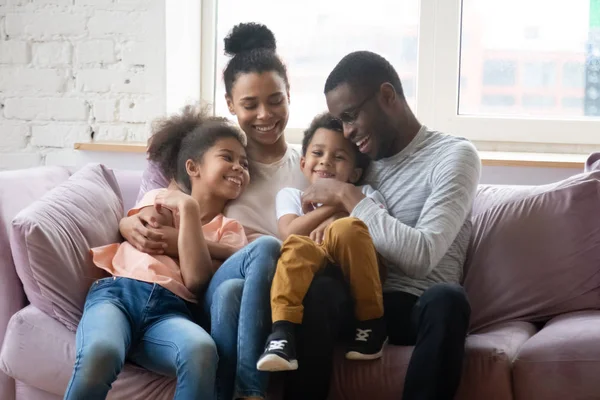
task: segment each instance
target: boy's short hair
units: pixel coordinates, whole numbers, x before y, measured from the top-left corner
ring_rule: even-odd
[[[309,127],[304,131],[304,135],[302,143],[302,155],[305,156],[309,145],[318,129],[322,128],[339,132],[343,134],[343,126],[341,121],[327,112],[325,112],[316,116],[312,121]],[[370,160],[367,155],[360,152],[355,144],[351,143],[351,146],[355,154],[356,164],[356,168],[360,168],[364,171],[368,167]]]

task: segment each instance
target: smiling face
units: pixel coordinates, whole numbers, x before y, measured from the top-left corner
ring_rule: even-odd
[[[227,200],[237,199],[249,182],[248,162],[245,150],[241,143],[236,139],[232,137],[228,137],[217,140],[213,146],[205,152],[202,158],[198,163],[190,159],[186,163],[186,168],[191,181],[192,193],[199,191],[206,190],[218,197]]]
[[[331,114],[342,121],[343,125],[344,136],[358,147],[359,151],[367,155],[372,159],[376,160],[391,156],[390,152],[395,148],[394,144],[398,134],[389,116],[381,106],[387,99],[381,89],[370,92],[354,89],[349,84],[345,83],[326,93],[327,104]]]
[[[260,73],[253,72],[238,75],[233,86],[231,96],[225,95],[230,112],[236,116],[240,126],[247,136],[248,140],[259,146],[270,146],[283,139],[283,133],[289,119],[289,93],[284,79],[275,71],[268,71]]]
[[[362,171],[360,168],[356,168],[356,158],[352,143],[345,139],[342,133],[332,130],[324,128],[318,128],[307,147],[306,153],[301,160],[301,168],[308,181],[311,183],[320,178],[334,179],[345,182],[355,183],[360,178]]]

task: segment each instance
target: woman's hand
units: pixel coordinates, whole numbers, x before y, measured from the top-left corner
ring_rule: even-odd
[[[122,219],[119,223],[119,229],[122,236],[132,245],[141,252],[154,255],[159,254],[164,254],[167,244],[164,235],[160,230],[161,226],[158,221],[157,216],[152,214],[155,212],[152,208],[147,208],[150,212],[144,212],[146,208],[139,213]]]

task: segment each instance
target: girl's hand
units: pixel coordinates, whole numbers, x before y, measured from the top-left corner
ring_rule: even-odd
[[[161,212],[161,208],[164,207],[179,213],[184,206],[188,204],[197,204],[197,202],[190,196],[178,190],[166,190],[168,191],[163,191],[158,194],[155,199],[155,208],[157,212]]]

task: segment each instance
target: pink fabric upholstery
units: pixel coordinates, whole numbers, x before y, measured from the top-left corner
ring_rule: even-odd
[[[120,241],[118,224],[123,215],[123,207],[119,187],[112,171],[100,165],[92,164],[81,169],[64,182],[18,214],[12,222],[11,249],[17,272],[30,302],[41,310],[60,321],[71,330],[75,331],[80,318],[88,288],[94,280],[106,275],[103,271],[93,265],[90,253],[90,248]]]
[[[510,320],[541,321],[564,313],[600,307],[600,170],[577,176],[557,184],[527,189],[499,188],[480,188],[473,218],[474,230],[466,267],[464,284],[472,306],[471,325],[473,330]]]
[[[35,307],[31,305],[16,313],[10,321],[0,363],[0,367],[7,372],[17,380],[52,394],[62,396],[70,378],[75,358],[75,333],[71,332],[60,323]],[[172,399],[174,393],[175,381],[171,379],[155,374],[131,364],[127,364],[115,383],[108,398],[116,400]]]
[[[600,399],[600,311],[596,310],[561,315],[552,320],[537,334],[523,346],[515,363],[513,371],[515,394],[518,399],[537,400],[594,399]]]
[[[36,168],[20,171],[8,171],[0,173],[0,306],[0,347],[3,343],[6,327],[11,316],[25,305],[25,297],[22,285],[17,275],[10,250],[8,235],[11,221],[17,213],[51,189],[68,178],[70,173],[65,169],[58,167],[47,167],[45,168]],[[15,396],[15,385],[13,379],[0,372],[0,400],[12,400]]]
[[[585,171],[600,170],[600,152],[598,152],[591,155],[590,155],[586,162],[585,167]]]
[[[145,193],[151,190],[165,188],[169,185],[169,182],[162,172],[159,166],[155,163],[149,160],[147,167],[143,172],[141,182],[136,199],[136,203],[140,201]]]
[[[22,382],[18,381],[16,383],[16,398],[19,400],[62,400],[64,396],[58,396],[39,389],[33,386],[27,385]]]
[[[467,338],[464,372],[457,399],[527,400],[548,399],[598,399],[600,335],[600,311],[585,311],[557,316],[537,334],[529,322],[514,322],[494,323],[488,318],[487,324]],[[74,334],[54,319],[34,306],[28,306],[11,319],[3,349],[0,353],[0,368],[17,377],[16,394],[18,400],[59,400],[69,378],[74,358]],[[8,317],[23,305],[21,282],[16,277],[4,229],[15,214],[68,177],[67,169],[49,168],[0,174],[0,267],[0,334],[4,333]],[[389,346],[382,361],[357,365],[342,360],[338,351],[339,362],[335,367],[331,399],[398,399],[411,349]],[[504,293],[499,294],[509,301],[518,296],[528,296],[533,305],[546,307],[564,292],[564,287],[557,291],[537,293],[542,286],[530,284],[527,289],[536,293],[530,294],[520,286],[513,292],[511,283],[520,284],[521,280],[529,277],[525,266],[521,271],[510,261],[516,258],[511,242],[505,242],[503,251],[494,250],[499,260],[482,257],[487,263],[469,265],[465,278],[471,278],[469,294],[478,296],[473,308],[478,315],[487,316],[488,299],[485,290],[493,290],[497,284],[496,279],[512,278],[515,282],[503,282]],[[546,196],[582,182],[581,176],[566,181],[540,187],[481,187],[474,208],[475,230],[486,220],[480,214],[498,212],[501,207],[514,207],[515,202],[526,202],[531,196]],[[127,364],[108,399],[154,399],[173,398],[173,381]],[[134,203],[139,184],[140,173],[127,171],[115,172],[127,209]],[[15,381],[0,373],[0,400],[14,400]],[[595,230],[577,229],[564,222],[584,243]],[[555,259],[551,261],[543,278],[554,279]],[[559,277],[569,284],[572,270],[561,271]],[[582,191],[573,201],[574,205],[584,201],[581,197],[590,193]],[[281,389],[281,374],[273,379],[276,388]],[[543,219],[531,225],[538,229],[546,223]],[[593,170],[599,159],[590,159],[589,168]],[[271,391],[270,399],[279,399],[277,391]],[[471,247],[470,258],[477,255]],[[598,297],[594,308],[600,309]],[[577,223],[579,211],[574,210]]]
[[[463,379],[457,395],[457,399],[470,400],[500,400],[512,398],[512,363],[522,347],[537,331],[531,323],[513,321],[492,326],[468,336],[467,340]]]
[[[461,385],[456,400],[503,400],[512,398],[511,371],[511,364],[521,347],[535,332],[533,325],[523,322],[509,322],[469,336],[466,343],[466,354]],[[343,349],[338,349],[337,356],[338,361],[335,366],[332,383],[331,398],[335,400],[355,400],[368,399],[387,400],[398,399],[404,385],[404,378],[413,347],[386,346],[383,360],[370,362],[353,362],[344,360]]]
[[[141,182],[142,176],[142,171],[128,170],[113,170],[114,174],[119,186],[123,202],[124,212],[126,213],[136,204],[136,200]]]

